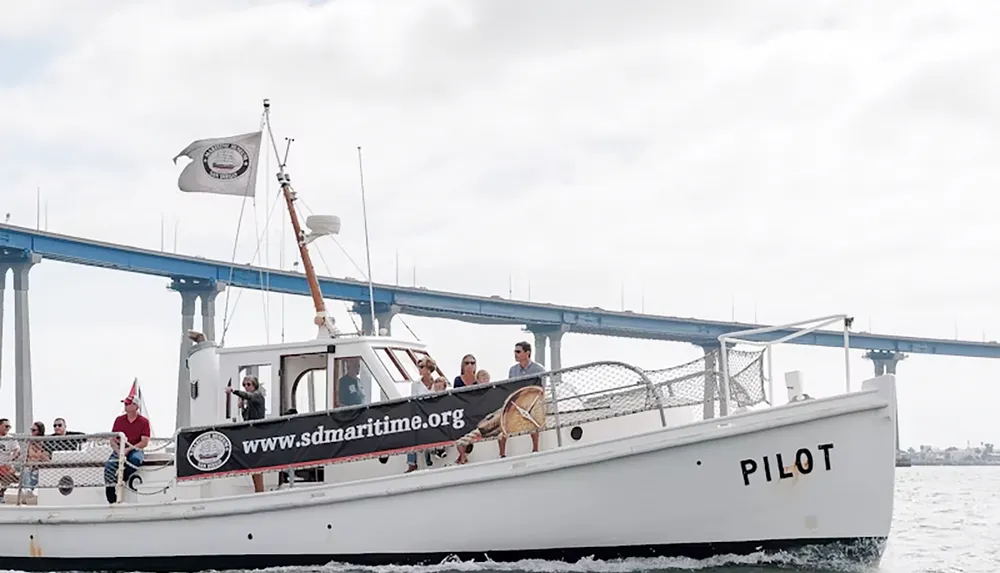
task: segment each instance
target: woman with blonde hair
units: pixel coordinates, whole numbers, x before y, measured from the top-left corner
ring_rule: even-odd
[[[460,370],[460,375],[455,378],[453,382],[454,388],[458,388],[473,385],[477,383],[476,372],[476,358],[471,354],[466,354],[462,359]]]
[[[436,361],[429,357],[425,357],[418,360],[417,364],[420,374],[420,378],[413,381],[411,388],[411,396],[415,396],[432,393],[434,384],[434,375],[437,369]],[[407,455],[408,468],[405,473],[409,473],[418,469],[416,452],[409,452]],[[425,453],[425,461],[428,466],[433,465],[430,450]]]

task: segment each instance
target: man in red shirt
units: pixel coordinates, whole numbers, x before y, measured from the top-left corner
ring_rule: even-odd
[[[148,445],[151,433],[150,423],[147,418],[138,413],[138,404],[130,397],[123,399],[125,414],[119,416],[115,419],[111,432],[123,432],[126,440],[125,449],[126,464],[123,469],[124,482],[127,484],[144,460],[144,454],[143,449]],[[110,438],[109,443],[112,449],[112,453],[105,466],[105,472],[106,496],[109,503],[117,503],[116,485],[117,480],[119,441],[117,436]]]

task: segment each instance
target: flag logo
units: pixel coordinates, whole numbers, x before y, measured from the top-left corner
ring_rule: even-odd
[[[224,434],[215,430],[210,430],[196,437],[191,443],[188,449],[187,457],[191,465],[204,472],[209,472],[219,469],[229,461],[232,451],[232,444],[229,438]]]
[[[181,191],[253,197],[255,193],[257,165],[261,145],[262,131],[209,139],[204,139],[193,141],[173,159],[174,163],[181,157],[187,157],[191,159],[178,177],[178,186]]]
[[[208,175],[219,180],[230,180],[240,177],[249,170],[251,161],[249,152],[243,147],[235,143],[229,142],[223,142],[208,147],[203,154],[202,159],[203,168]]]

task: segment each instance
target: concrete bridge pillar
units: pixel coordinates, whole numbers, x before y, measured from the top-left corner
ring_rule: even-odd
[[[714,418],[715,412],[715,400],[720,394],[720,386],[719,382],[720,376],[718,360],[720,346],[709,343],[700,345],[703,350],[704,356],[704,367],[705,371],[704,382],[703,407],[703,419],[710,419]]]
[[[532,331],[534,338],[534,343],[532,351],[532,360],[545,367],[547,362],[546,357],[546,345],[548,337],[547,333],[543,331]]]
[[[548,338],[550,345],[550,365],[548,369],[554,371],[561,370],[563,366],[561,358],[561,340],[564,333],[561,329],[548,333]]]
[[[181,294],[181,338],[179,346],[179,355],[176,406],[175,429],[190,425],[190,374],[186,360],[187,354],[194,342],[186,334],[194,328],[195,308],[197,300],[201,299],[201,330],[207,340],[215,340],[216,331],[215,302],[219,293],[225,289],[225,285],[216,282],[182,279],[174,279],[168,288]]]
[[[399,312],[399,308],[395,305],[384,303],[375,303],[375,320],[373,323],[370,303],[364,302],[354,303],[352,310],[360,316],[362,325],[361,334],[368,336],[374,336],[384,329],[386,336],[391,336],[391,323],[393,319]]]
[[[873,361],[874,365],[875,376],[880,376],[886,374],[896,375],[897,365],[900,361],[906,359],[907,355],[901,352],[868,350],[864,357]],[[901,451],[899,433],[898,410],[896,416],[896,446],[897,452]]]
[[[30,270],[42,260],[39,255],[22,251],[12,251],[0,250],[0,359],[2,359],[2,337],[6,283],[6,276],[8,271],[12,273],[14,290],[15,350],[14,356],[15,368],[15,433],[27,433],[34,420],[33,407],[30,326],[28,298]]]
[[[528,325],[527,330],[533,335],[532,360],[543,366],[548,370],[553,371],[562,369],[561,350],[561,343],[563,335],[566,331],[561,327],[554,327],[550,325]]]
[[[4,299],[6,287],[6,276],[10,268],[8,263],[4,262],[0,262],[0,388],[2,388],[2,363],[3,341],[4,319],[4,310],[5,306]]]

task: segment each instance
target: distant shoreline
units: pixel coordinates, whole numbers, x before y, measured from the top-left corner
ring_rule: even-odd
[[[981,467],[985,466],[996,467],[1000,467],[1000,462],[987,462],[983,461],[969,462],[955,462],[923,461],[911,460],[910,465],[914,467],[918,466],[925,467],[929,467],[933,466],[944,467],[962,466],[967,467]]]

